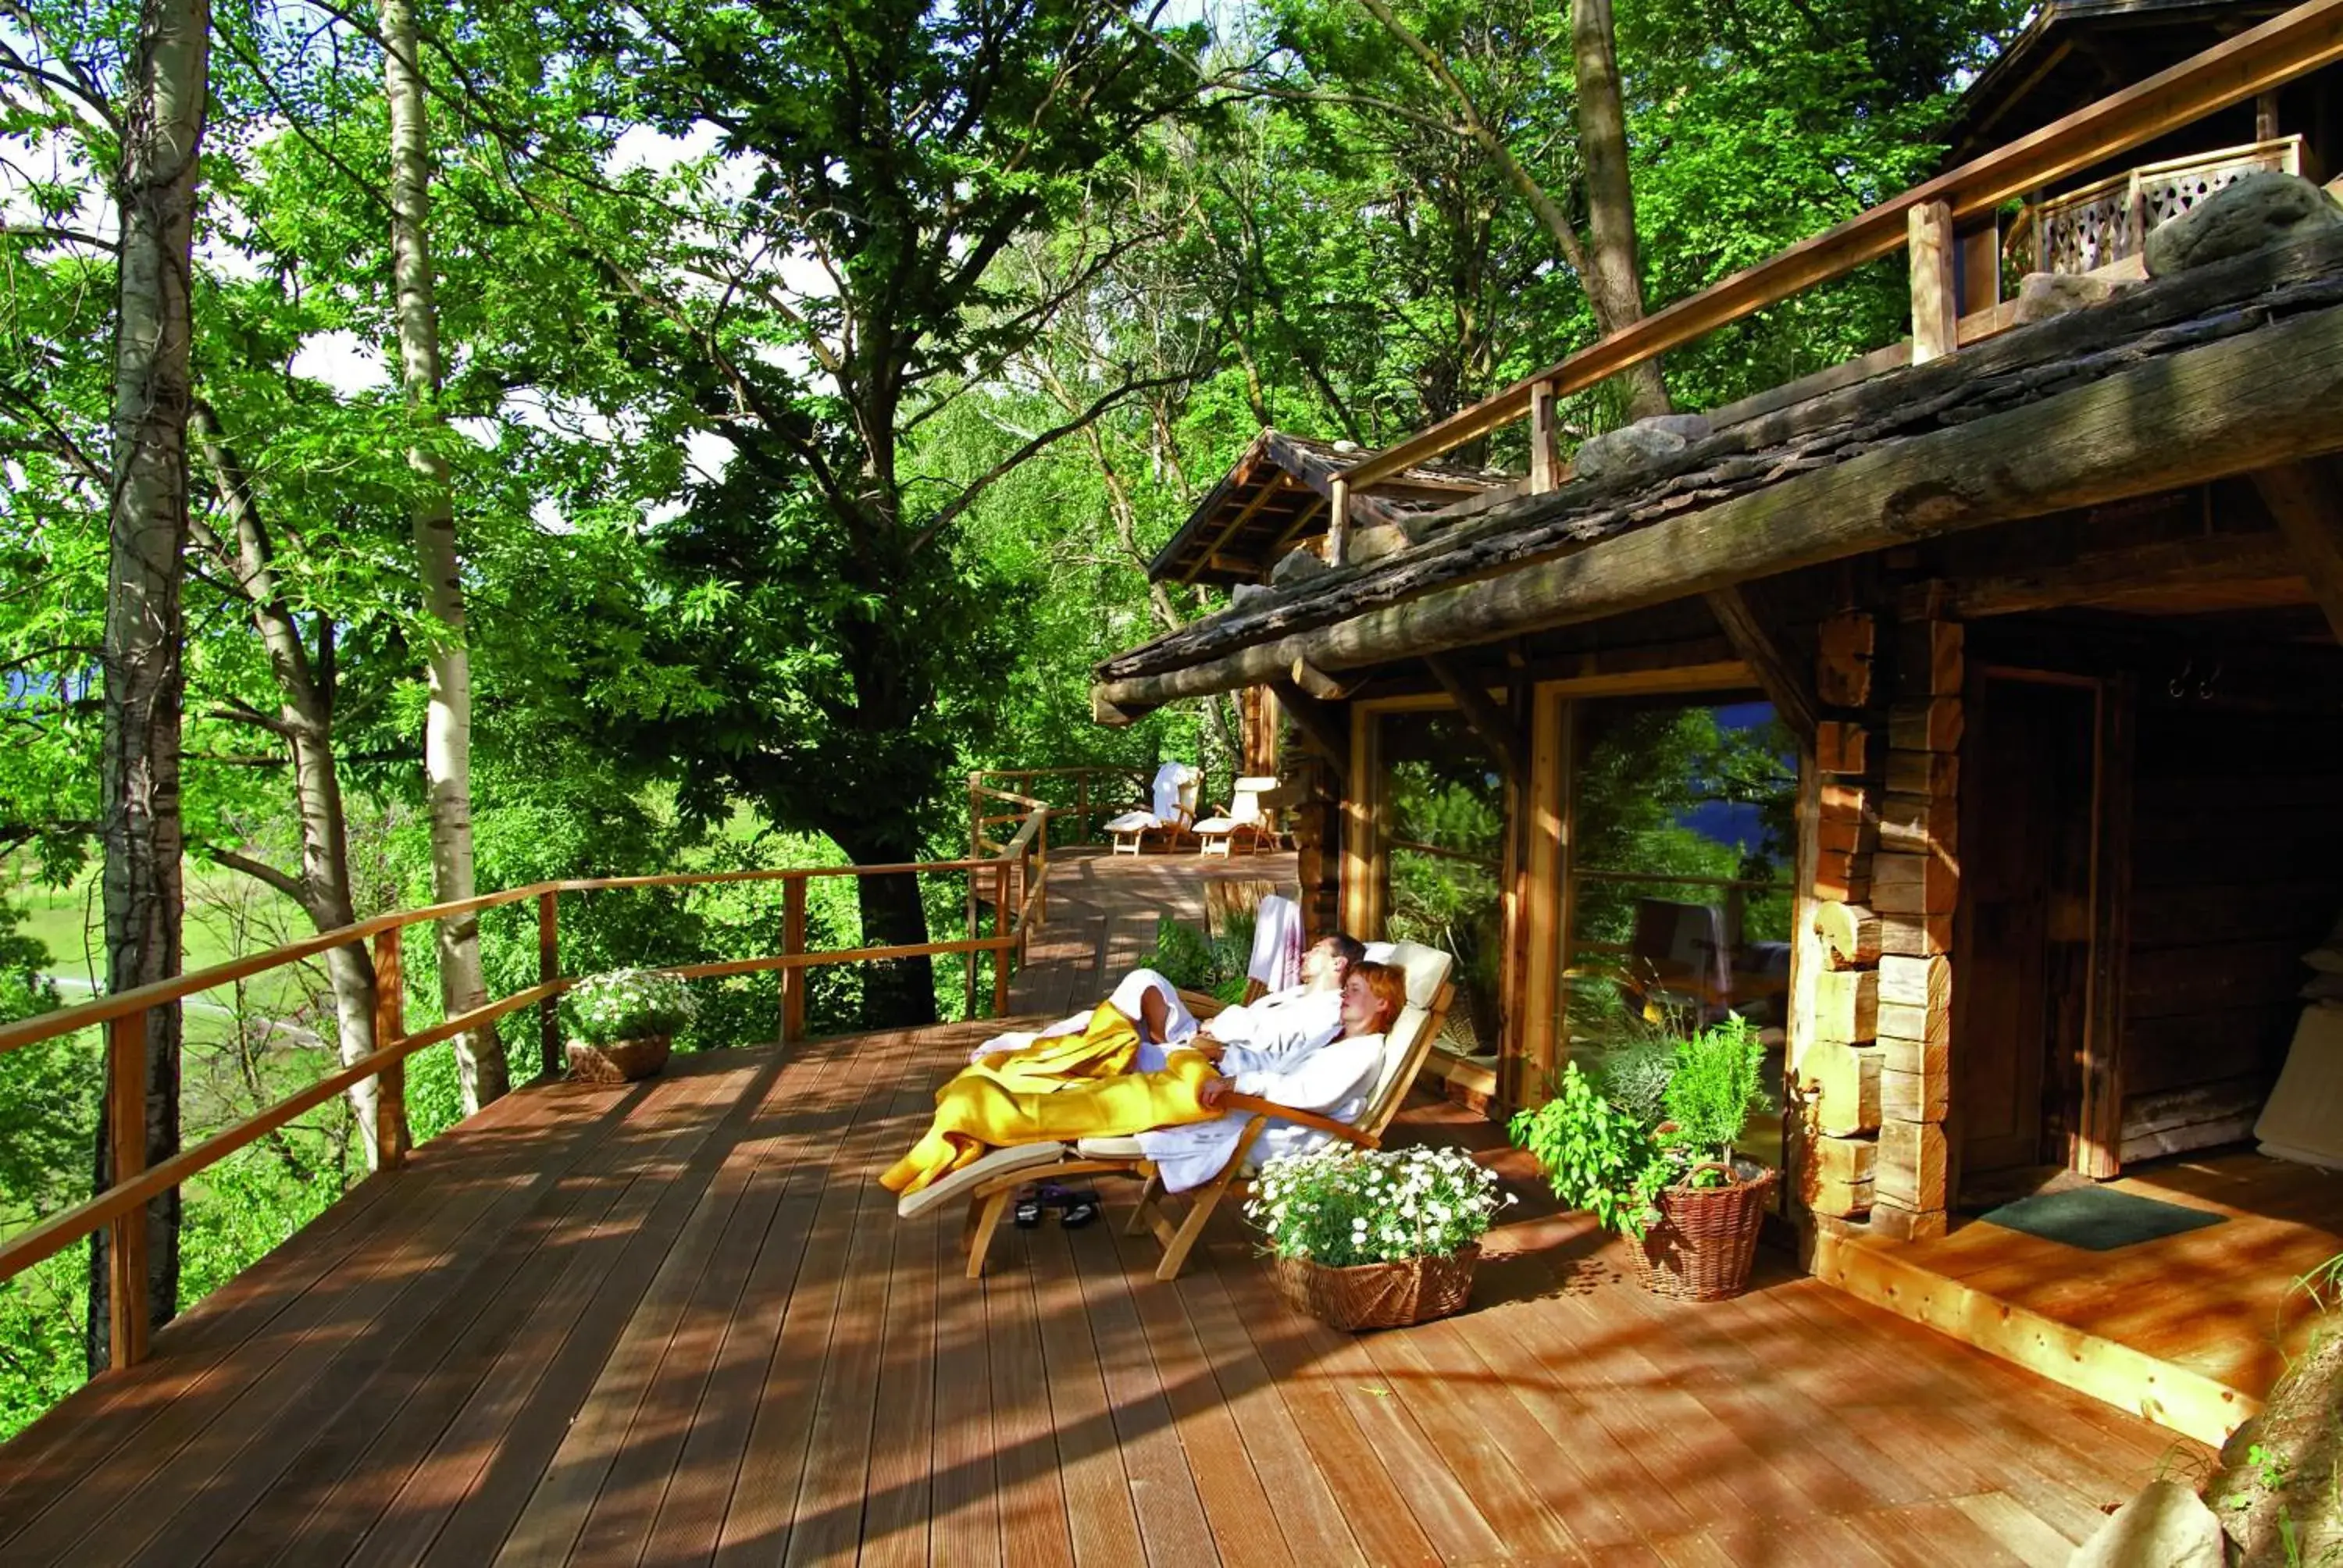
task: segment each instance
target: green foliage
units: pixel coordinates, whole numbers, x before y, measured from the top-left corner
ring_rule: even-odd
[[[1738,1015],[1732,1015],[1674,1045],[1671,1070],[1664,1093],[1664,1110],[1673,1129],[1664,1135],[1668,1142],[1696,1161],[1730,1161],[1733,1143],[1741,1137],[1752,1111],[1765,1109],[1767,1102],[1759,1084],[1765,1051],[1758,1030]],[[1708,1185],[1722,1181],[1722,1176],[1710,1171]]]
[[[653,1036],[671,1036],[697,1015],[697,1005],[688,983],[678,976],[655,970],[628,970],[586,977],[562,997],[561,1014],[572,1033],[590,1044],[598,1045]]]
[[[1667,1116],[1667,1095],[1675,1067],[1675,1050],[1670,1043],[1656,1039],[1642,1040],[1608,1055],[1594,1074],[1594,1085],[1604,1099],[1644,1125],[1655,1126]]]
[[[1267,1250],[1281,1257],[1310,1259],[1331,1268],[1451,1255],[1482,1239],[1503,1207],[1513,1201],[1493,1172],[1457,1148],[1415,1147],[1394,1151],[1364,1151],[1336,1146],[1318,1152],[1273,1160],[1262,1167],[1245,1211],[1262,1232]]]
[[[1241,1000],[1246,985],[1254,927],[1252,919],[1239,914],[1216,936],[1208,936],[1168,916],[1158,917],[1155,950],[1149,963],[1178,988],[1202,992],[1232,1004]]]
[[[1674,1168],[1647,1120],[1614,1106],[1574,1063],[1566,1063],[1555,1094],[1543,1105],[1515,1113],[1508,1127],[1513,1142],[1529,1151],[1544,1169],[1554,1194],[1571,1207],[1590,1211],[1603,1227],[1639,1238],[1657,1216],[1657,1195],[1674,1175]]]

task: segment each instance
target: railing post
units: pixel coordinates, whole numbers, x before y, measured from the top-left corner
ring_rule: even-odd
[[[558,893],[548,890],[539,895],[538,902],[538,980],[540,985],[552,983],[559,975],[558,953]],[[550,1080],[562,1071],[557,998],[548,997],[538,1003],[538,1016],[541,1074]]]
[[[149,1009],[113,1020],[108,1027],[108,1101],[111,1184],[117,1186],[142,1174],[146,1168],[146,1087]],[[124,1369],[146,1359],[150,1309],[147,1268],[147,1205],[142,1205],[109,1221],[109,1357],[113,1369]]]
[[[804,1038],[807,970],[799,966],[780,970],[780,1041],[784,1046],[798,1043]],[[806,878],[793,877],[785,880],[783,956],[802,954],[807,949]]]
[[[1047,921],[1048,893],[1050,817],[1045,812],[1037,836],[1039,893],[1035,900],[1034,918],[1035,922]],[[1021,962],[1024,960],[1021,950]]]
[[[1540,381],[1531,392],[1529,427],[1529,491],[1534,494],[1548,493],[1557,487],[1561,467],[1556,427],[1556,399],[1553,381]]]
[[[392,1049],[404,1038],[401,928],[394,926],[375,936],[373,957],[377,996],[374,1050],[377,1056]],[[406,1149],[404,1109],[404,1058],[385,1062],[377,1074],[376,1122],[373,1133],[376,1141],[377,1171],[387,1172],[400,1169]]]
[[[1955,243],[1951,206],[1946,202],[1918,204],[1907,212],[1911,310],[1913,321],[1912,362],[1916,365],[1954,353],[1957,349],[1959,301],[1954,276]]]
[[[1006,938],[1011,929],[1011,863],[1004,859],[996,869],[996,914],[994,931],[996,939]],[[1005,943],[993,949],[994,967],[993,1017],[1002,1017],[1008,1013],[1010,972],[1008,947]]]
[[[972,771],[968,777],[969,819],[970,826],[969,856],[971,859],[980,858],[982,839],[980,784],[982,774]]]
[[[1088,843],[1091,832],[1090,808],[1087,770],[1077,775],[1077,816],[1079,841]]]
[[[1332,477],[1325,558],[1329,565],[1340,567],[1347,561],[1350,519],[1350,482],[1346,476],[1338,475]]]

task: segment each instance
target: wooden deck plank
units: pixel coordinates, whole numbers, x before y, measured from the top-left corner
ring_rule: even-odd
[[[1866,1547],[1895,1568],[1941,1568],[1947,1563],[1960,1563],[1965,1568],[2024,1568],[2024,1562],[1965,1512],[1949,1502],[1933,1502],[1862,1514],[1848,1521]]]
[[[1155,1280],[1152,1237],[1124,1235],[1123,1214],[1111,1208],[1108,1227],[1117,1254],[1113,1265],[1130,1282],[1130,1303],[1137,1316],[1179,1446],[1184,1453],[1219,1560],[1231,1568],[1272,1568],[1298,1562],[1316,1565],[1331,1560],[1324,1554],[1295,1553],[1280,1530],[1263,1526],[1281,1513],[1255,1466],[1232,1400],[1216,1377],[1178,1283]]]
[[[1999,1545],[2031,1568],[2066,1568],[2077,1545],[2005,1493],[1990,1492],[1951,1500],[1966,1516]]]
[[[100,1473],[70,1511],[53,1510],[7,1545],[11,1562],[128,1562],[183,1509],[197,1503],[232,1462],[254,1444],[270,1443],[279,1430],[305,1431],[332,1415],[347,1388],[329,1378],[337,1358],[354,1337],[367,1342],[366,1355],[378,1354],[379,1334],[403,1336],[419,1315],[413,1303],[429,1300],[432,1277],[440,1270],[460,1268],[467,1238],[497,1234],[554,1176],[532,1173],[530,1166],[575,1146],[555,1132],[556,1150],[513,1148],[511,1160],[484,1162],[433,1182],[405,1228],[385,1231],[234,1353],[216,1397],[168,1411]]]
[[[274,1251],[154,1336],[150,1359],[132,1376],[102,1376],[6,1444],[0,1472],[0,1548],[52,1503],[58,1490],[96,1472],[121,1475],[114,1457],[135,1444],[143,1449],[172,1439],[151,1425],[166,1413],[182,1424],[234,1396],[249,1368],[230,1357],[297,1303],[311,1286],[350,1267],[353,1257],[417,1217],[419,1206],[441,1201],[437,1179],[491,1165],[516,1169],[524,1158],[517,1144],[560,1115],[551,1091],[530,1091],[493,1105],[473,1122],[414,1151],[409,1170],[395,1178],[369,1178]]]
[[[1211,1560],[1216,1551],[1214,1534],[1183,1444],[1134,1299],[1130,1274],[1116,1251],[1117,1215],[1107,1215],[1069,1236],[1083,1306],[1099,1357],[1111,1417],[1150,1563],[1163,1568]]]
[[[1173,1284],[1194,1339],[1210,1363],[1217,1391],[1242,1440],[1246,1454],[1292,1558],[1301,1564],[1363,1564],[1366,1560],[1333,1493],[1312,1459],[1297,1422],[1256,1350],[1215,1270],[1192,1267]]]
[[[295,1547],[323,1558],[352,1547],[407,1473],[429,1452],[466,1395],[499,1363],[559,1275],[558,1251],[569,1235],[598,1225],[664,1142],[689,1128],[693,1109],[679,1098],[629,1095],[618,1100],[630,1114],[557,1183],[532,1212],[497,1241],[489,1264],[458,1290],[448,1291],[412,1337],[410,1352],[386,1364],[301,1451],[245,1516],[215,1518],[225,1535],[206,1563],[219,1565],[267,1563]],[[199,1543],[174,1531],[169,1539],[186,1546],[179,1562],[196,1554]]]
[[[993,1266],[980,1284],[983,1294],[1003,1561],[1014,1568],[1072,1568],[1075,1552],[1053,1429],[1049,1373],[1042,1348],[1043,1331],[1028,1232],[1011,1231],[996,1240]]]
[[[899,1230],[886,1287],[869,1473],[860,1533],[861,1563],[872,1568],[923,1568],[930,1557],[936,1387],[940,1373],[937,1318],[939,1284],[934,1232],[940,1228],[935,1215],[907,1222],[883,1213],[876,1221]]]
[[[474,1565],[495,1558],[573,1436],[604,1368],[616,1352],[671,1253],[675,1238],[690,1222],[737,1136],[744,1106],[707,1106],[704,1133],[671,1168],[642,1181],[648,1209],[628,1211],[626,1228],[612,1236],[618,1254],[602,1261],[589,1295],[564,1320],[539,1326],[551,1352],[524,1383],[493,1382],[467,1412],[465,1424],[482,1435],[477,1444],[436,1450],[433,1465],[412,1479],[384,1524],[427,1543],[407,1553],[394,1552],[392,1529],[377,1529],[362,1545],[357,1563],[420,1561]],[[560,1487],[579,1473],[572,1468],[553,1480]],[[735,1077],[735,1087],[755,1080]]]
[[[757,1402],[717,1543],[717,1563],[775,1563],[791,1549],[836,1327],[851,1312],[877,1312],[881,1303],[852,1297],[844,1291],[858,1230],[883,1226],[875,1238],[892,1246],[894,1216],[877,1211],[860,1228],[873,1162],[898,1137],[892,1115],[899,1076],[906,1070],[914,1049],[909,1037],[899,1034],[860,1042],[855,1070],[869,1074],[870,1110],[834,1148],[832,1175],[820,1196],[792,1290],[759,1382]]]
[[[642,1559],[650,1563],[701,1563],[715,1553],[757,1408],[760,1375],[770,1360],[811,1231],[813,1218],[830,1182],[839,1179],[831,1153],[875,1098],[873,1075],[854,1073],[844,1052],[818,1052],[809,1064],[797,1052],[775,1089],[790,1108],[790,1129],[758,1174],[758,1183],[775,1189],[775,1201],[763,1234],[750,1243],[753,1259],[709,1375]]]
[[[1116,1436],[1101,1356],[1089,1323],[1066,1232],[1047,1224],[1027,1233],[1051,1418],[1074,1562],[1081,1568],[1130,1568],[1146,1556],[1130,1481]]]
[[[929,1545],[930,1568],[999,1568],[1003,1561],[1003,1531],[999,1508],[1000,1482],[994,1457],[1002,1439],[993,1423],[985,1282],[963,1280],[958,1214],[946,1214],[930,1225],[935,1291],[935,1341],[934,1431],[930,1449],[932,1513]]]

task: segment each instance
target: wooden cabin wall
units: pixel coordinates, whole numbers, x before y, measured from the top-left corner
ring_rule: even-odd
[[[2240,712],[2204,700],[2169,699],[2168,688],[2143,704],[2137,726],[2121,1065],[2124,1161],[2245,1139],[2281,1064],[2303,1003],[2298,993],[2309,974],[2300,956],[2320,943],[2343,909],[2343,746],[2331,723],[2307,715]]]

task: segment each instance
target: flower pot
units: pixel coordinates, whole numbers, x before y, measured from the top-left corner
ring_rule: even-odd
[[[1330,1267],[1308,1259],[1279,1257],[1272,1259],[1272,1280],[1280,1295],[1295,1310],[1344,1331],[1396,1327],[1433,1320],[1459,1312],[1466,1303],[1481,1248],[1474,1242],[1446,1257],[1427,1257],[1346,1267]]]
[[[665,1065],[670,1051],[670,1036],[659,1035],[596,1044],[574,1039],[566,1044],[569,1079],[578,1081],[613,1083],[637,1081],[654,1075]]]
[[[1730,1184],[1715,1188],[1670,1187],[1658,1194],[1660,1218],[1650,1224],[1640,1242],[1631,1241],[1629,1255],[1640,1282],[1654,1293],[1675,1299],[1704,1302],[1730,1299],[1745,1290],[1768,1198],[1778,1173],[1745,1161],[1737,1171],[1712,1162],[1694,1169],[1727,1170]]]

